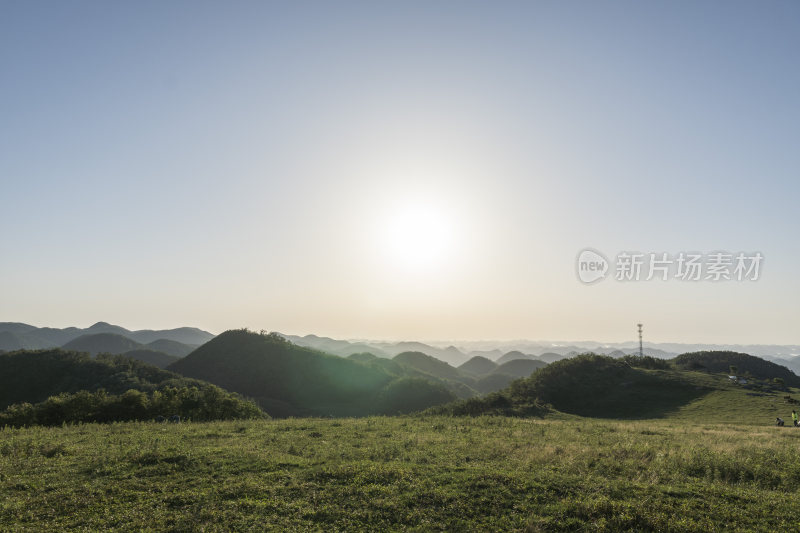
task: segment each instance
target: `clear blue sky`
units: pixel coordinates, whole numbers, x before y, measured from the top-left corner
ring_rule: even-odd
[[[4,252],[0,268],[0,320],[57,326],[88,325],[101,319],[137,329],[195,325],[215,332],[240,327],[351,337],[441,339],[509,338],[627,340],[642,320],[653,341],[800,343],[800,297],[798,233],[800,106],[800,5],[796,2],[41,2],[0,0],[0,223]],[[752,283],[605,282],[587,287],[575,279],[575,255],[586,246],[605,252],[760,251],[765,257],[761,279]]]

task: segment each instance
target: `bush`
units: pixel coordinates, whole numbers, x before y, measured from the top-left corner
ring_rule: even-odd
[[[657,358],[650,356],[627,355],[619,359],[632,367],[656,370],[667,370],[672,368],[670,362],[666,360]]]
[[[168,388],[148,394],[132,389],[120,395],[110,395],[104,390],[94,392],[82,391],[73,394],[63,393],[36,404],[24,403],[12,405],[0,413],[0,427],[7,425],[15,427],[36,425],[55,426],[65,423],[110,422],[118,421],[151,420],[159,416],[177,415],[197,421],[263,418],[268,416],[253,403],[214,386],[207,386],[202,389],[196,387]]]

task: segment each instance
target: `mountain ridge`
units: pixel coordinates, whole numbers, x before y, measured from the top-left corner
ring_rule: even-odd
[[[205,343],[214,338],[213,334],[195,327],[183,327],[161,330],[129,330],[123,327],[100,321],[93,324],[87,328],[68,327],[64,328],[39,327],[19,322],[0,322],[0,350],[11,351],[22,349],[48,349],[60,347],[84,335],[106,333],[122,335],[138,343],[146,345],[159,340],[171,341],[195,347]]]
[[[252,398],[269,414],[276,417],[295,416],[358,416],[395,413],[406,398],[416,409],[451,401],[456,396],[441,384],[407,375],[400,377],[379,366],[297,345],[277,334],[256,333],[246,330],[228,330],[183,358],[168,366],[167,370],[186,376],[211,382],[223,388]]]

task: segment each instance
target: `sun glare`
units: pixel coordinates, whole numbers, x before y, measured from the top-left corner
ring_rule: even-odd
[[[418,271],[428,271],[443,265],[451,253],[454,239],[452,223],[443,210],[433,205],[415,204],[400,207],[390,211],[383,240],[389,258],[393,263],[406,269]]]

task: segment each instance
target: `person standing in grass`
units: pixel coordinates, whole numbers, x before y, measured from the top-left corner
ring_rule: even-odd
[[[792,414],[793,425],[796,427],[798,426],[798,414],[795,409],[794,411],[793,409]]]

